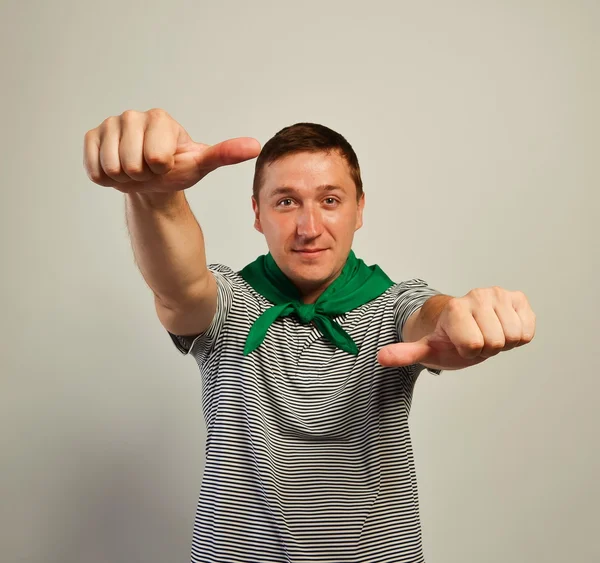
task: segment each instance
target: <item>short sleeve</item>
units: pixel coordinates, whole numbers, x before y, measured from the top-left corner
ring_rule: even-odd
[[[189,336],[177,335],[167,331],[175,347],[184,355],[191,353],[198,357],[207,356],[210,352],[218,338],[227,319],[232,306],[234,295],[234,279],[235,273],[229,267],[219,264],[212,264],[207,267],[214,276],[217,287],[217,309],[212,321],[207,330],[196,335]]]
[[[402,337],[402,330],[407,319],[425,303],[432,296],[441,294],[441,292],[429,286],[426,281],[418,278],[414,278],[395,285],[396,298],[394,302],[394,314],[396,322],[398,342],[403,342]],[[421,364],[416,364],[416,371],[417,373],[425,369],[435,375],[440,375],[443,370],[440,370],[427,368]]]

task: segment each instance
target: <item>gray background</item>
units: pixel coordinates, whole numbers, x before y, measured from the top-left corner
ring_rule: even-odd
[[[416,459],[426,560],[430,563],[600,561],[600,489],[598,339],[599,102],[600,5],[597,1],[279,2],[3,1],[0,16],[1,110],[0,225],[1,232],[0,553],[1,563],[187,563],[203,464],[205,430],[200,404],[201,382],[193,357],[180,355],[156,317],[151,293],[135,265],[125,225],[123,193],[90,183],[82,164],[84,132],[127,109],[165,108],[198,141],[212,144],[236,136],[254,136],[263,143],[282,127],[303,120],[319,122],[338,130],[353,144],[362,165],[366,196],[365,225],[355,238],[355,251],[369,263],[379,263],[395,281],[419,277],[442,292],[461,297],[473,288],[495,285],[525,292],[538,318],[534,342],[471,368],[435,376],[423,371],[417,383],[410,421]],[[252,229],[250,198],[254,161],[218,170],[186,192],[206,236],[208,260],[239,268],[267,250],[262,236]]]

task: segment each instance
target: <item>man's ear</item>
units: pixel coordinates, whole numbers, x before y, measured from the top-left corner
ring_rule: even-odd
[[[261,223],[260,224],[259,206],[254,196],[252,196],[251,201],[252,199],[252,204],[254,215],[255,213],[255,218],[254,227],[258,232],[263,233]]]
[[[355,231],[361,228],[363,224],[363,213],[365,202],[365,196],[364,192],[363,192],[360,197],[358,203],[357,219],[356,224]]]

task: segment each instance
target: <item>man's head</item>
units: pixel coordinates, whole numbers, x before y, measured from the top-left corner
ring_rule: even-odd
[[[343,136],[322,125],[310,123],[298,123],[281,130],[265,144],[256,162],[252,202],[255,215],[255,229],[264,234],[270,252],[283,273],[298,287],[308,302],[312,302],[340,273],[350,252],[355,231],[362,226],[364,196],[358,160],[353,149]]]

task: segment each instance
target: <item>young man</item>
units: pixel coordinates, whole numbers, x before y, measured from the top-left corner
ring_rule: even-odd
[[[361,227],[365,200],[358,161],[352,147],[341,135],[322,125],[303,123],[284,128],[262,148],[254,138],[232,139],[213,146],[193,142],[185,130],[162,109],[111,116],[85,137],[85,168],[93,182],[125,192],[127,221],[137,262],[154,295],[158,317],[181,353],[195,356],[203,382],[202,403],[207,426],[206,461],[193,535],[192,562],[423,562],[417,486],[408,422],[414,384],[423,368],[436,374],[477,364],[498,353],[529,342],[534,336],[535,317],[524,295],[497,287],[476,289],[459,298],[441,294],[419,278],[395,284],[378,266],[368,266],[351,251],[354,232]],[[203,236],[182,192],[217,167],[257,157],[252,200],[256,229],[264,234],[269,251],[237,272],[222,264],[206,265]]]

